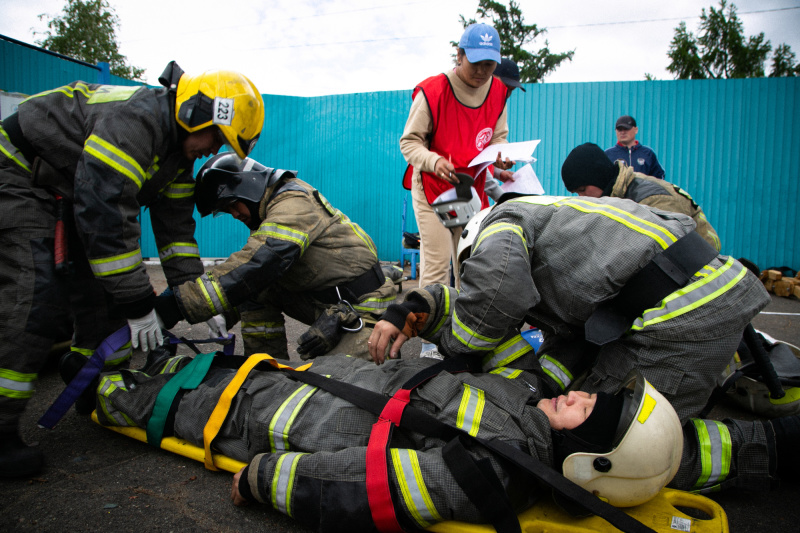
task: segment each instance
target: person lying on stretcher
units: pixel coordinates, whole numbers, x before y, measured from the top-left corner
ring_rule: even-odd
[[[679,471],[683,439],[679,419],[668,401],[636,372],[616,394],[575,392],[553,398],[542,397],[539,371],[516,371],[506,374],[429,371],[438,361],[427,359],[392,360],[381,366],[359,359],[339,355],[316,359],[307,371],[280,370],[263,363],[250,372],[240,389],[225,391],[233,398],[212,447],[230,458],[250,463],[233,478],[232,499],[238,505],[256,501],[267,504],[317,530],[368,530],[376,527],[367,483],[370,466],[367,451],[378,416],[320,388],[300,381],[300,374],[312,374],[358,387],[371,403],[385,401],[423,370],[433,374],[412,390],[408,410],[418,411],[467,435],[487,441],[500,440],[564,474],[571,481],[617,506],[634,506],[655,496]],[[97,415],[101,424],[147,427],[152,418],[166,419],[162,436],[176,435],[202,448],[204,429],[225,390],[235,381],[237,370],[229,363],[243,359],[218,355],[197,388],[181,392],[167,402],[168,416],[156,417],[153,411],[162,390],[191,359],[166,355],[151,358],[144,370],[103,375],[97,390]],[[489,521],[465,493],[452,469],[455,443],[409,429],[402,423],[391,432],[384,456],[387,466],[381,485],[388,488],[392,511],[403,528],[425,528],[439,521],[454,520],[477,523]],[[499,492],[513,513],[523,511],[548,491],[474,440],[456,439],[469,460],[490,479],[486,492]]]

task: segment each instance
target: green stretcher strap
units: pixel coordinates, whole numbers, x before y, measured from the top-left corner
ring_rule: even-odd
[[[173,401],[180,390],[192,390],[198,387],[206,375],[214,358],[215,352],[199,354],[188,364],[171,378],[158,394],[153,410],[147,424],[146,433],[148,443],[159,448],[163,437],[164,427]]]

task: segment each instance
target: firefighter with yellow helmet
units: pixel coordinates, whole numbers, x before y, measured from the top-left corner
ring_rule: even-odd
[[[39,451],[24,444],[18,434],[18,420],[34,389],[34,382],[52,344],[56,321],[70,313],[75,323],[71,350],[64,359],[74,367],[90,356],[106,336],[128,323],[133,339],[106,362],[114,365],[127,361],[133,348],[152,349],[163,342],[154,307],[155,295],[141,260],[139,215],[142,207],[149,209],[159,256],[170,286],[198,277],[203,271],[194,234],[193,164],[196,159],[218,153],[224,143],[243,158],[252,150],[262,129],[264,116],[263,98],[250,80],[238,72],[219,70],[191,76],[171,61],[159,79],[164,87],[114,86],[76,82],[32,96],[19,104],[18,111],[3,121],[0,130],[0,244],[4,250],[0,266],[0,477],[35,475],[44,461]]]

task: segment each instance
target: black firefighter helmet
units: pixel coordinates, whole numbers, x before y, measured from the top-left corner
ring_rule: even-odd
[[[235,153],[227,152],[215,156],[207,161],[198,172],[196,177],[195,200],[198,212],[204,217],[210,214],[216,214],[223,211],[235,201],[242,201],[251,209],[251,213],[255,214],[268,186],[277,181],[286,174],[296,176],[294,172],[266,167],[250,158],[241,159]]]

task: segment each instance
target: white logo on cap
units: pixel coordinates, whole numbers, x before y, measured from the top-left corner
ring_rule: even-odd
[[[482,41],[483,42],[479,43],[480,45],[485,46],[492,46],[492,42],[493,36],[487,33],[485,34],[480,36]]]

